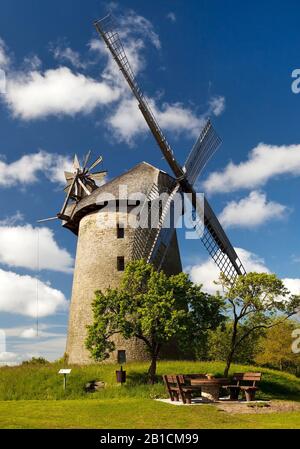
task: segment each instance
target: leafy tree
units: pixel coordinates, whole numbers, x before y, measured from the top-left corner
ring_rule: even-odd
[[[260,273],[251,272],[243,276],[239,276],[232,282],[223,274],[220,275],[219,283],[222,287],[227,306],[232,315],[233,323],[228,354],[224,372],[224,376],[227,376],[234,356],[238,348],[251,333],[260,329],[268,329],[280,323],[296,313],[300,304],[300,296],[291,294],[280,279],[274,274]],[[248,328],[242,331],[241,327],[246,321],[250,324]],[[279,317],[278,320],[274,321],[275,316]]]
[[[31,359],[23,361],[22,364],[23,365],[34,365],[32,366],[46,365],[50,363],[50,362],[45,359],[46,358],[40,357],[32,357]]]
[[[228,321],[227,323],[220,326],[215,330],[208,333],[207,346],[207,358],[210,360],[215,360],[226,361],[230,350],[230,345],[233,327],[233,321]],[[253,363],[259,350],[258,343],[260,338],[265,331],[264,329],[259,329],[254,331],[248,335],[237,348],[233,357],[232,361],[238,363],[242,363],[246,364]],[[250,327],[248,323],[241,325],[238,331],[238,337],[248,331]]]
[[[86,346],[95,360],[100,361],[108,357],[110,352],[115,349],[115,345],[111,338],[115,334],[119,333],[126,339],[134,337],[143,341],[151,359],[151,363],[148,371],[149,379],[153,384],[155,377],[157,360],[162,347],[174,338],[186,348],[191,346],[191,338],[200,338],[201,332],[205,332],[208,328],[219,324],[223,317],[220,313],[221,301],[204,294],[201,290],[201,286],[194,285],[184,273],[168,277],[163,271],[157,272],[153,266],[141,260],[128,263],[119,289],[109,289],[104,292],[97,290],[92,306],[94,318],[93,324],[88,327],[88,335],[86,341]],[[206,318],[201,314],[207,313]]]
[[[265,336],[261,338],[259,346],[259,352],[256,357],[256,362],[259,364],[282,370],[292,370],[296,371],[300,364],[300,355],[293,353],[291,348],[293,340],[292,335],[293,330],[297,327],[296,323],[291,320],[287,320],[280,323],[276,326],[267,330]]]

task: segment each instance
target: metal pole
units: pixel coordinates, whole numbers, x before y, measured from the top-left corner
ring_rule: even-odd
[[[66,390],[66,378],[67,378],[66,374],[64,374],[63,389]]]

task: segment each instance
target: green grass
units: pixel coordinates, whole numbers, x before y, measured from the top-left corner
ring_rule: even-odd
[[[183,428],[216,428],[300,428],[300,412],[286,413],[262,414],[258,415],[254,414],[233,415],[220,411],[214,405],[192,406],[187,407],[170,405],[147,399],[120,398],[113,400],[93,400],[31,401],[7,401],[0,402],[0,428],[7,428]]]
[[[0,428],[152,428],[300,428],[300,412],[265,414],[254,414],[230,415],[211,405],[183,407],[170,405],[155,401],[151,398],[166,397],[165,389],[161,381],[153,386],[144,383],[148,364],[144,363],[126,365],[128,380],[125,386],[118,386],[115,381],[115,371],[118,367],[114,365],[97,365],[81,367],[72,367],[72,372],[68,379],[67,391],[62,390],[62,377],[57,371],[63,366],[59,364],[51,364],[44,366],[21,366],[0,368]],[[234,365],[231,372],[254,371],[263,371],[263,377],[257,399],[280,399],[300,401],[300,379],[288,373],[248,366]],[[224,364],[220,362],[171,362],[163,361],[158,364],[158,376],[167,373],[211,373],[222,376]],[[84,386],[90,380],[102,380],[107,384],[104,389],[95,393],[86,393]],[[172,411],[172,420],[169,419]]]
[[[51,364],[44,366],[21,366],[0,368],[0,400],[45,400],[78,399],[82,398],[91,399],[130,398],[151,398],[165,395],[165,390],[161,378],[161,374],[174,373],[212,373],[221,377],[225,365],[220,362],[161,361],[158,365],[157,372],[160,382],[153,386],[145,384],[145,373],[148,367],[148,363],[134,363],[126,365],[128,383],[121,387],[115,382],[115,371],[119,367],[115,365],[96,365],[79,367],[74,365],[68,379],[68,384],[66,392],[62,389],[63,378],[57,371],[63,366],[59,364]],[[231,372],[257,370],[264,372],[257,399],[269,399],[274,398],[281,399],[300,400],[300,379],[288,373],[248,366],[233,365]],[[85,384],[92,380],[100,380],[106,382],[106,388],[96,393],[85,393]]]

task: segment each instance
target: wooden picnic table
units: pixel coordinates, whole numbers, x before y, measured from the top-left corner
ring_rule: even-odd
[[[220,392],[220,388],[229,384],[230,381],[229,378],[215,378],[211,377],[213,378],[202,379],[204,378],[195,378],[190,380],[191,386],[200,387],[201,387],[201,396],[211,401],[217,401],[219,398]]]

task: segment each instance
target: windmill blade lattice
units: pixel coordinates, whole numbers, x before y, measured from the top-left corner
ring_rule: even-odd
[[[208,120],[195,144],[192,149],[187,159],[183,169],[190,184],[194,185],[200,174],[203,169],[209,160],[219,147],[221,143],[221,139],[217,134],[210,120]]]
[[[193,195],[193,207],[197,210],[197,204],[194,203],[196,195],[193,185],[204,165],[219,145],[219,139],[211,126],[210,121],[206,126],[202,132],[187,161],[185,170],[179,165],[175,158],[172,150],[159,125],[143,93],[136,80],[128,60],[118,33],[116,30],[115,23],[111,15],[109,15],[102,19],[94,22],[95,27],[100,36],[104,41],[116,62],[129,86],[137,100],[139,108],[165,158],[173,172],[179,185],[184,193],[189,193]],[[230,277],[245,273],[243,266],[217,218],[210,207],[207,201],[205,201],[204,216],[204,223],[207,239],[202,240],[206,249],[213,258],[220,270],[226,269]],[[222,258],[214,256],[220,251],[227,256],[229,269]],[[211,249],[215,244],[217,249]]]

